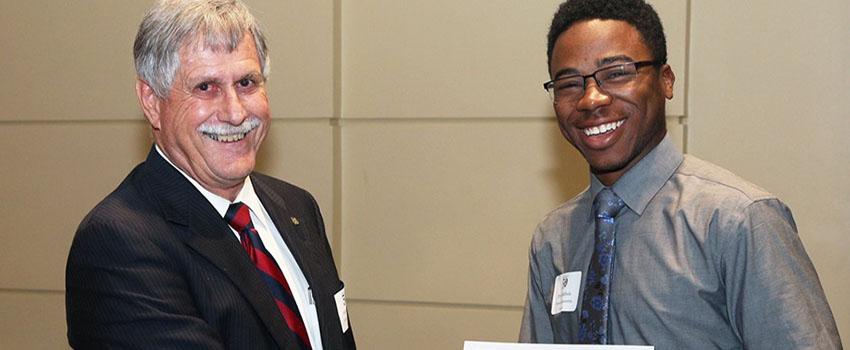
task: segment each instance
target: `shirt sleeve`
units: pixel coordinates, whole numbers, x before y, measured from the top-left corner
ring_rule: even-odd
[[[540,280],[541,272],[541,266],[547,266],[552,270],[551,254],[538,255],[535,249],[535,244],[533,241],[529,253],[529,264],[528,291],[522,319],[519,337],[519,342],[524,343],[554,343],[554,336],[551,322],[546,305],[545,297],[546,293],[542,289]],[[544,261],[538,261],[539,258]]]
[[[840,349],[841,345],[834,319],[814,267],[801,242],[790,210],[778,199],[756,200],[741,210],[736,210],[725,214],[719,235],[723,240],[720,272],[726,285],[727,311],[730,323],[747,349]]]

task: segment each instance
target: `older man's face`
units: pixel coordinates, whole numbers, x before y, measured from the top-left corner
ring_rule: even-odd
[[[152,112],[146,109],[146,114],[153,127],[157,143],[175,165],[212,192],[232,200],[241,188],[244,180],[254,168],[256,154],[266,134],[270,118],[268,102],[262,71],[251,35],[246,35],[236,49],[231,52],[224,50],[214,51],[199,44],[188,44],[180,50],[180,65],[167,98],[148,97],[156,107]],[[144,93],[139,93],[144,106]]]

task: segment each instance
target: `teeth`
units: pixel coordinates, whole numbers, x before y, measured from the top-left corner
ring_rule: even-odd
[[[223,135],[208,133],[203,134],[213,140],[220,142],[236,142],[242,140],[246,135],[246,133],[233,134],[227,135]]]
[[[261,121],[259,117],[250,117],[240,124],[236,126],[227,124],[217,123],[206,123],[199,126],[196,130],[205,136],[215,141],[229,143],[240,141],[246,137],[246,135],[261,125]]]
[[[624,119],[618,121],[604,124],[583,129],[583,132],[588,136],[593,136],[609,132],[615,130],[623,124],[625,120]]]

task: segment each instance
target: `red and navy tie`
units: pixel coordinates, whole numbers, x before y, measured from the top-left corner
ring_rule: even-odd
[[[305,326],[290,288],[278,265],[263,244],[251,220],[249,207],[240,201],[230,205],[224,219],[239,233],[242,245],[257,268],[260,275],[269,287],[277,305],[287,325],[299,337],[301,348],[306,349],[311,349],[309,338]]]

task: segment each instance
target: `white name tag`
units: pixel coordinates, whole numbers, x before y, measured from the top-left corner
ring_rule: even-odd
[[[338,292],[334,295],[340,322],[342,328],[342,332],[345,333],[349,328],[348,316],[347,311],[347,307],[345,299],[345,292],[344,288]]]
[[[553,298],[552,303],[551,314],[555,315],[562,312],[574,312],[577,306],[579,295],[580,286],[582,281],[582,271],[575,271],[562,274],[556,277],[554,284]]]

